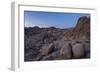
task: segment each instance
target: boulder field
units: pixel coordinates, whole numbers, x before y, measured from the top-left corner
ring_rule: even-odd
[[[77,22],[75,27],[71,28],[61,29],[62,28],[51,27],[45,28],[41,28],[37,26],[33,27],[25,27],[24,30],[25,31],[24,34],[25,34],[24,39],[24,59],[25,63],[27,61],[36,61],[53,60],[59,60],[80,59],[86,59],[90,58],[90,52],[91,54],[90,45],[90,17],[86,16],[83,16],[79,18]]]

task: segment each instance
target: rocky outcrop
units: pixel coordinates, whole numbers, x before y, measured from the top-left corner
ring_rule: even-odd
[[[79,39],[90,40],[90,17],[84,16],[82,17],[80,17],[76,25],[73,29],[70,30],[65,33],[64,34],[62,37],[62,39],[64,35],[67,39],[68,41],[69,39],[72,40],[78,39],[77,40]]]
[[[75,27],[66,29],[62,29],[53,27],[45,28],[39,28],[38,26],[32,27],[25,27],[24,48],[25,46],[24,53],[24,61],[33,61],[50,60],[54,60],[71,59],[79,59],[90,58],[90,17],[86,16],[82,16],[84,17],[80,17]]]

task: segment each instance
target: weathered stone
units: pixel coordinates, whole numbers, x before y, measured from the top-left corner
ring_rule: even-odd
[[[65,44],[64,44],[60,51],[60,55],[62,59],[70,59],[72,56],[72,49],[71,44],[67,43]]]
[[[90,58],[90,43],[84,43],[85,49],[85,56],[86,58]]]
[[[80,58],[84,57],[84,45],[79,43],[76,43],[76,44],[72,46],[73,56],[75,58]]]
[[[45,44],[40,50],[40,51],[42,55],[46,55],[53,51],[54,49],[54,44],[50,43],[52,44]]]
[[[55,42],[54,40],[55,48],[61,49],[65,44],[68,44],[68,41],[58,40],[56,41]]]

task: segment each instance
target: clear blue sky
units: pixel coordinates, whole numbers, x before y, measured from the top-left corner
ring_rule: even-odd
[[[79,17],[84,16],[88,16],[91,14],[77,13],[68,13],[54,12],[45,12],[31,11],[24,11],[24,23],[25,27],[32,27],[36,26],[43,27],[52,27],[53,26],[57,28],[65,28],[74,27],[76,25],[77,21],[79,18]]]

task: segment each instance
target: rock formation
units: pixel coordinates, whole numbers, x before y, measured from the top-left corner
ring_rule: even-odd
[[[83,16],[79,18],[75,27],[66,29],[62,29],[53,27],[43,28],[39,28],[38,26],[32,27],[25,27],[25,31],[24,35],[25,33],[24,42],[24,61],[33,61],[50,60],[55,60],[72,59],[79,59],[90,58],[90,17],[84,16]]]

